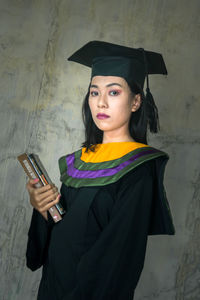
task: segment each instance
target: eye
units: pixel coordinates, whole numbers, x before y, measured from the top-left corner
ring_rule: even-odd
[[[110,93],[109,94],[112,96],[116,96],[120,94],[122,92],[118,90],[112,90],[108,92]]]
[[[94,96],[98,96],[98,92],[96,91],[90,91],[90,95],[94,97]]]

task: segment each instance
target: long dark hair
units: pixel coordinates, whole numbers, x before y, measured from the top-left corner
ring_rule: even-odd
[[[151,132],[157,132],[159,128],[159,122],[158,111],[155,103],[149,103],[146,98],[144,94],[143,90],[140,85],[135,82],[127,81],[133,97],[137,94],[141,94],[141,103],[140,108],[136,111],[132,113],[129,122],[129,132],[131,136],[135,141],[140,143],[147,144],[147,131],[148,125]],[[85,142],[82,143],[82,147],[86,147],[86,153],[90,148],[91,152],[95,150],[95,144],[100,144],[103,140],[103,131],[98,128],[92,119],[92,115],[90,110],[88,101],[89,97],[90,89],[90,84],[88,90],[83,102],[82,109],[82,117],[85,129]]]

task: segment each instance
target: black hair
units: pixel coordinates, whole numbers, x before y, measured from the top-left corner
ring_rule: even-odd
[[[129,122],[129,132],[131,136],[135,141],[140,143],[147,144],[147,129],[149,124],[150,131],[157,132],[159,128],[159,124],[158,111],[155,103],[151,104],[147,100],[144,94],[143,90],[140,85],[135,82],[127,81],[129,87],[131,91],[133,98],[137,94],[141,94],[141,104],[138,110],[132,113]],[[82,117],[85,129],[85,142],[83,142],[81,146],[86,148],[86,153],[90,148],[91,152],[95,150],[95,144],[100,144],[103,140],[103,131],[98,128],[94,122],[92,116],[88,103],[90,90],[90,84],[88,90],[88,91],[84,99],[82,107]]]

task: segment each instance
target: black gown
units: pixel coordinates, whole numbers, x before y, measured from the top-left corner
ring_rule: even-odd
[[[27,253],[26,251],[27,265],[33,271],[43,266],[42,276],[37,300],[132,300],[139,279],[144,265],[146,248],[148,235],[163,234],[174,235],[175,231],[169,206],[163,184],[164,171],[167,160],[160,157],[146,161],[129,171],[117,181],[99,186],[92,186],[72,187],[62,183],[61,188],[61,202],[67,212],[62,221],[54,224],[48,212],[48,222],[34,208],[28,236]]]

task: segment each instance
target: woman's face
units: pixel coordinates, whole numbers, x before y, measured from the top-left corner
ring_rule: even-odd
[[[128,126],[131,113],[139,108],[141,102],[141,98],[139,94],[133,97],[130,89],[125,79],[120,77],[112,76],[96,76],[92,78],[90,88],[89,101],[89,105],[93,119],[97,127],[101,130],[105,132],[112,132],[112,136],[117,136],[117,132],[120,136],[129,135],[128,130]],[[104,118],[100,115],[99,117],[98,114],[105,114],[109,117]]]

